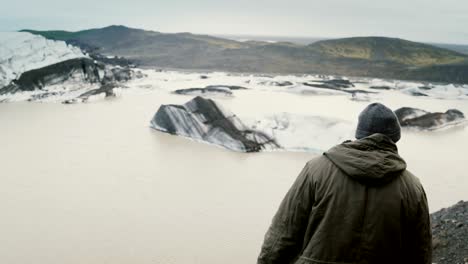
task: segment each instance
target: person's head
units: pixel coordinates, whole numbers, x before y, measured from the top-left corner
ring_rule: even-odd
[[[392,141],[396,143],[400,138],[400,125],[398,119],[393,111],[384,105],[379,103],[373,103],[369,105],[360,113],[359,117],[358,124],[355,135],[356,139],[360,139],[371,135],[377,133],[383,134],[388,136]]]

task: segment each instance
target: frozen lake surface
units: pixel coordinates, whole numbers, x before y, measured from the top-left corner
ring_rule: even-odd
[[[171,94],[170,90],[218,84],[243,85],[253,89],[234,92],[234,96],[214,98],[221,104],[243,118],[255,118],[283,112],[299,115],[314,115],[340,119],[354,125],[359,113],[369,102],[350,100],[350,95],[304,95],[300,93],[286,92],[286,88],[248,84],[249,76],[239,77],[213,73],[209,79],[199,79],[197,74],[160,73],[129,83],[130,89],[123,89],[117,98],[98,100],[83,104],[65,105],[58,103],[34,103],[20,102],[0,104],[0,170],[0,209],[2,213],[0,262],[12,264],[19,263],[100,263],[255,263],[266,230],[282,198],[305,163],[318,153],[282,152],[248,154],[232,152],[221,148],[158,132],[149,128],[149,122],[161,104],[182,104],[194,97]],[[402,138],[398,144],[400,154],[408,162],[408,169],[420,178],[426,190],[431,212],[468,198],[468,179],[466,172],[468,141],[468,128],[460,126],[440,131],[423,132],[403,130]],[[441,99],[411,96],[397,91],[389,91],[370,99],[385,104],[393,109],[406,106],[444,112],[450,108],[456,108],[468,115],[468,101],[459,99]],[[335,138],[326,137],[326,129],[322,137],[328,139],[318,148],[326,149],[334,144]],[[314,134],[318,143],[321,137]]]

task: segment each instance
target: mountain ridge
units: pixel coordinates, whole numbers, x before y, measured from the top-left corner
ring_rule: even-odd
[[[436,64],[448,64],[461,62],[467,59],[464,54],[423,43],[411,41],[399,38],[381,37],[369,36],[371,37],[356,37],[336,39],[319,41],[312,44],[308,47],[316,47],[332,55],[340,57],[361,58],[366,59],[387,60],[399,62],[404,64],[422,66]],[[436,55],[431,58],[424,58],[421,53]]]
[[[93,49],[106,55],[122,56],[134,61],[137,65],[155,67],[189,69],[220,70],[238,72],[291,73],[311,73],[370,77],[444,82],[453,80],[463,83],[468,83],[468,55],[431,45],[396,38],[380,37],[359,37],[323,40],[307,45],[285,42],[272,43],[261,41],[250,41],[244,42],[205,35],[200,35],[189,33],[164,33],[120,26],[109,26],[109,27],[72,32],[64,31],[40,31],[24,30],[22,31],[41,35],[47,38],[64,40],[68,43],[86,49]]]

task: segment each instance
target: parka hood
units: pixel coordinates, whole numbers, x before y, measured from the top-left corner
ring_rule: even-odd
[[[380,185],[388,183],[406,169],[406,163],[398,154],[397,146],[388,136],[378,133],[358,140],[345,142],[332,148],[323,154],[346,174],[350,177],[366,185]]]

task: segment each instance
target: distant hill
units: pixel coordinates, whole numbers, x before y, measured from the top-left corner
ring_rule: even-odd
[[[62,40],[87,50],[94,50],[106,55],[123,56],[143,66],[189,69],[221,70],[243,72],[296,73],[315,73],[401,79],[468,83],[468,55],[442,48],[429,45],[400,39],[380,37],[367,37],[349,38],[319,41],[309,45],[297,44],[286,42],[273,43],[262,41],[247,41],[243,42],[205,35],[197,35],[189,33],[180,33],[170,34],[118,26],[74,32],[60,31],[41,31],[23,30],[34,34],[38,34],[50,39]]]
[[[152,57],[157,57],[160,55],[169,55],[173,52],[178,52],[186,50],[193,52],[197,52],[197,50],[205,48],[216,49],[239,48],[247,45],[245,44],[230,40],[187,33],[168,34],[152,31],[147,31],[139,29],[128,28],[124,26],[110,26],[105,28],[85,30],[76,32],[60,31],[45,31],[23,30],[21,31],[41,35],[50,39],[63,40],[87,48],[96,48],[102,53],[129,57],[139,59],[147,56]]]
[[[309,47],[318,51],[322,52],[327,56],[342,58],[351,58],[368,60],[373,61],[389,61],[414,66],[427,66],[437,64],[444,64],[459,63],[466,60],[466,56],[456,52],[426,44],[418,43],[396,38],[376,37],[356,37],[354,38],[349,38],[320,41],[310,45]]]
[[[461,53],[466,54],[468,55],[468,45],[452,44],[443,44],[435,43],[431,45],[454,51]]]

